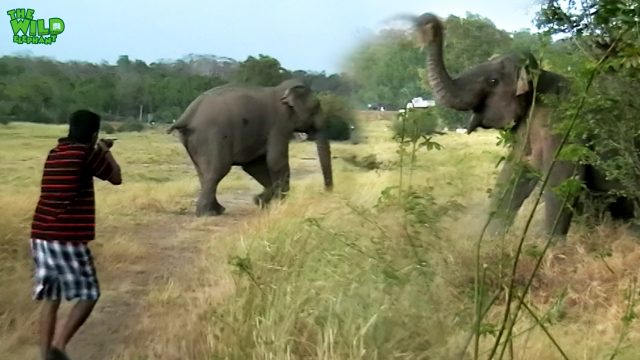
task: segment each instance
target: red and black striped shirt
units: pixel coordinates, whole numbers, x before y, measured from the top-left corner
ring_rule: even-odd
[[[106,152],[99,147],[94,148],[87,145],[73,142],[66,138],[60,138],[57,146],[50,151],[44,165],[41,187],[41,194],[34,213],[31,231],[31,238],[46,240],[87,242],[95,239],[95,203],[93,177],[97,177],[102,180],[107,180],[115,169],[105,158]]]

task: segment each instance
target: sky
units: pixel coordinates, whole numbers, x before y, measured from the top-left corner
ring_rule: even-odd
[[[48,56],[62,61],[75,60],[114,63],[121,54],[150,63],[162,59],[178,59],[188,54],[207,54],[228,57],[241,61],[252,55],[264,54],[277,58],[286,69],[295,70],[338,72],[345,56],[368,35],[384,26],[389,18],[400,13],[418,15],[425,12],[431,12],[441,17],[451,15],[464,16],[468,12],[490,18],[498,28],[511,31],[527,28],[534,29],[532,20],[538,7],[535,0],[273,0],[183,0],[179,1],[157,0],[65,0],[53,1],[31,0],[2,0],[0,8],[5,18],[4,25],[0,24],[0,56],[27,52],[35,56]],[[17,8],[32,8],[36,19],[62,18],[66,28],[52,45],[14,44],[8,11]]]

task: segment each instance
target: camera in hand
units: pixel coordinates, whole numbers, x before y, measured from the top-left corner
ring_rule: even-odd
[[[117,139],[100,139],[101,142],[105,144],[108,148],[110,148],[112,147],[114,143]]]

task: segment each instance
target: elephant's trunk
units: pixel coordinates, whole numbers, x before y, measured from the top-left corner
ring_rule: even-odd
[[[461,86],[457,80],[451,78],[446,69],[443,58],[443,26],[440,20],[434,14],[426,13],[415,19],[415,25],[420,35],[421,39],[427,50],[426,64],[429,84],[433,90],[435,100],[439,103],[449,108],[462,111],[470,110],[477,104],[477,97],[475,93]]]
[[[331,155],[330,144],[328,139],[327,134],[322,131],[317,134],[316,141],[317,151],[322,172],[324,180],[325,189],[329,191],[333,190],[333,179],[331,159]]]

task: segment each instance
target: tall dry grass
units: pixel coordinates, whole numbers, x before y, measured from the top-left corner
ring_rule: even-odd
[[[398,171],[392,165],[383,170],[367,171],[351,167],[342,168],[337,194],[329,196],[297,196],[237,237],[240,247],[231,260],[239,287],[229,300],[213,307],[205,329],[210,355],[215,358],[332,359],[457,359],[469,341],[473,325],[474,276],[475,272],[474,243],[486,217],[486,190],[492,186],[500,150],[495,147],[495,133],[485,132],[474,136],[449,135],[436,139],[446,148],[438,152],[420,151],[412,177],[413,185],[432,187],[433,198],[427,200],[417,244],[410,244],[398,207],[374,208],[384,188],[398,183]],[[633,326],[625,328],[629,307],[636,308],[636,295],[627,292],[638,268],[631,265],[640,253],[636,239],[619,226],[604,223],[596,234],[577,226],[573,228],[566,245],[551,248],[526,303],[531,312],[524,312],[514,331],[508,356],[517,359],[561,359],[557,346],[570,358],[585,359],[607,358],[616,350],[618,359],[638,356],[637,331]],[[499,277],[509,265],[516,251],[517,237],[505,239],[487,239],[480,255],[490,292],[499,290]],[[368,126],[369,143],[359,147],[340,147],[340,153],[376,154],[383,164],[394,161],[396,145],[389,141],[388,124],[382,122]],[[488,355],[504,304],[504,295],[497,297],[482,326],[484,335],[480,342],[480,359]],[[523,286],[545,239],[533,236],[526,242],[526,254],[517,270],[516,286]],[[443,210],[451,199],[465,206],[464,210],[448,214]],[[532,204],[529,200],[514,227],[519,231]],[[539,212],[533,227],[541,225]],[[467,348],[465,358],[471,357],[471,349]]]

